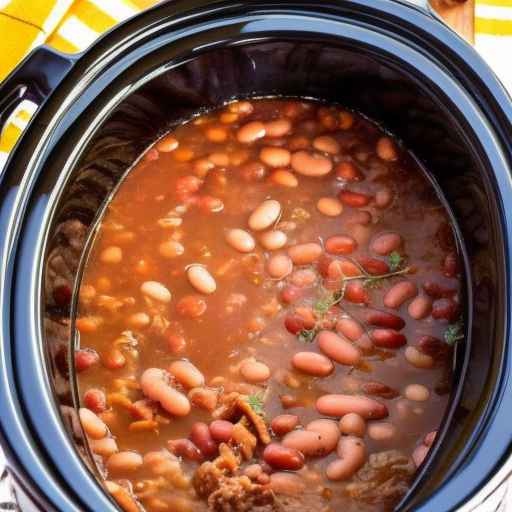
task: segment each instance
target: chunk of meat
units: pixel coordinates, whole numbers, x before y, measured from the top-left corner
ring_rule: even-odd
[[[264,444],[269,444],[271,441],[271,439],[266,422],[249,404],[243,397],[239,397],[236,402],[236,405],[241,412],[249,421],[253,426],[260,440]]]
[[[224,478],[218,489],[211,494],[208,499],[208,508],[213,512],[268,512],[280,510],[275,505],[275,499],[271,490],[259,484],[255,484],[246,476]]]
[[[242,456],[246,461],[252,458],[255,449],[257,445],[257,438],[248,430],[243,421],[240,421],[234,425],[232,433],[232,441],[239,449]]]

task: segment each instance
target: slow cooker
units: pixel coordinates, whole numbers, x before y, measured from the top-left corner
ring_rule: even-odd
[[[428,8],[397,0],[245,1],[180,0],[161,4],[115,28],[84,53],[72,58],[43,47],[35,50],[0,87],[0,122],[21,99],[28,98],[41,105],[11,156],[0,180],[0,318],[0,440],[6,453],[22,510],[97,511],[117,510],[102,488],[92,459],[88,456],[75,410],[76,396],[70,355],[76,341],[72,330],[73,300],[53,293],[56,278],[74,287],[79,277],[79,262],[88,233],[105,201],[138,155],[163,132],[198,111],[238,97],[276,95],[316,98],[339,102],[378,121],[404,141],[432,173],[448,201],[466,246],[467,304],[465,341],[458,346],[455,363],[456,383],[438,440],[398,510],[434,511],[471,510],[485,500],[510,472],[512,394],[510,332],[512,201],[512,102],[498,81],[474,50],[440,21]]]

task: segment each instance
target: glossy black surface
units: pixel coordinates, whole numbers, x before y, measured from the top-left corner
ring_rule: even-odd
[[[512,406],[509,340],[511,196],[511,102],[480,58],[441,23],[418,9],[390,0],[356,1],[307,3],[293,2],[179,2],[163,5],[132,19],[102,39],[80,59],[44,105],[20,143],[5,173],[0,192],[1,331],[0,374],[0,425],[13,467],[41,510],[113,510],[110,503],[80,457],[81,432],[76,422],[67,365],[70,343],[69,304],[57,303],[52,290],[62,282],[73,286],[86,233],[100,207],[135,157],[161,132],[198,109],[211,107],[231,98],[253,94],[307,96],[340,102],[377,119],[404,140],[432,171],[454,211],[468,248],[469,301],[468,324],[471,328],[471,353],[462,346],[458,355],[459,395],[455,393],[449,415],[455,418],[445,429],[414,489],[403,503],[403,510],[448,511],[467,500],[488,478],[508,453],[512,435],[508,414]]]

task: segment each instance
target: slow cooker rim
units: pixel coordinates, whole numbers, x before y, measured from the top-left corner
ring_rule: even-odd
[[[89,53],[88,51],[83,58],[88,55],[90,55],[90,52],[94,51],[93,50],[92,48]],[[31,129],[33,131],[37,130],[32,126]],[[18,146],[18,151],[20,151],[19,147]],[[28,138],[24,139],[27,140],[27,139]]]

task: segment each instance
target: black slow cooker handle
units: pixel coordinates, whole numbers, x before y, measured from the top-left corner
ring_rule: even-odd
[[[11,73],[0,85],[0,130],[2,129],[9,116],[23,99],[29,100],[40,106],[60,82],[71,68],[77,59],[75,55],[64,54],[46,46],[40,46],[32,51]]]

